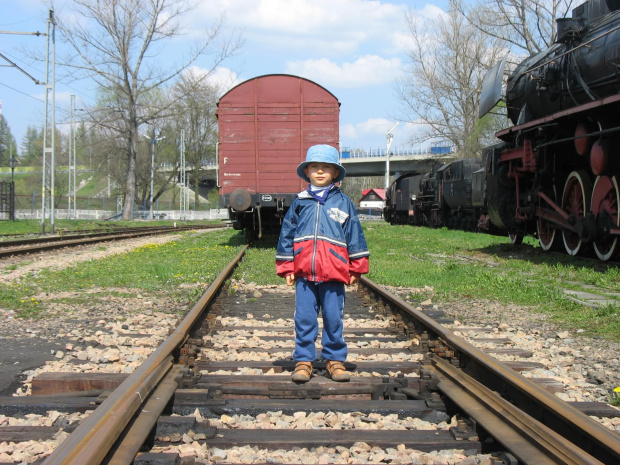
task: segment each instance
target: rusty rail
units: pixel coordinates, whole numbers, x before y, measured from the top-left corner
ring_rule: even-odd
[[[130,422],[146,402],[152,392],[173,366],[172,353],[186,341],[189,332],[204,310],[244,255],[248,247],[247,244],[218,276],[205,292],[176,329],[147,359],[144,363],[119,386],[90,416],[80,423],[78,427],[42,464],[47,465],[96,465],[101,463]]]
[[[408,324],[405,330],[419,333],[423,329],[442,341],[446,346],[437,351],[476,379],[484,379],[484,385],[490,390],[499,392],[504,397],[534,419],[543,423],[554,431],[596,458],[596,461],[578,461],[565,463],[620,463],[620,435],[606,428],[575,408],[535,384],[498,360],[480,350],[413,307],[397,296],[385,290],[367,278],[361,277],[361,283],[399,310]]]

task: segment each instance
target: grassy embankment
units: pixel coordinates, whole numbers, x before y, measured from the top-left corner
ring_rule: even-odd
[[[453,300],[484,299],[530,307],[532,312],[545,312],[571,329],[583,329],[587,335],[620,340],[619,306],[609,306],[599,309],[585,307],[566,298],[561,289],[586,284],[620,294],[620,273],[618,269],[593,261],[579,262],[567,256],[542,256],[525,247],[513,249],[505,238],[464,232],[388,225],[379,221],[364,224],[371,255],[371,272],[368,277],[377,283],[407,288],[427,289],[415,296],[415,300],[430,298],[436,303],[445,303]],[[0,283],[0,308],[15,310],[20,317],[43,317],[48,303],[52,303],[56,292],[89,289],[89,298],[104,298],[109,292],[133,294],[138,291],[159,295],[163,293],[185,303],[194,301],[223,265],[231,260],[243,245],[243,235],[232,229],[204,234],[183,233],[183,239],[164,244],[145,246],[131,252],[95,261],[79,263],[62,271],[43,271],[10,284]],[[275,238],[271,237],[249,251],[241,268],[235,272],[235,278],[259,284],[282,284],[283,280],[274,275]]]

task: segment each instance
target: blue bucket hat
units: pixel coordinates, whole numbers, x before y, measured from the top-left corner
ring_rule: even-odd
[[[330,163],[331,164],[336,165],[339,171],[339,175],[333,180],[334,183],[342,181],[346,174],[345,168],[339,164],[339,153],[337,149],[329,145],[314,145],[309,148],[307,154],[305,162],[300,163],[297,169],[297,175],[309,183],[310,180],[304,171],[308,164],[314,162]]]

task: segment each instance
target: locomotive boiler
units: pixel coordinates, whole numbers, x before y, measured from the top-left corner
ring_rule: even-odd
[[[591,0],[573,9],[571,17],[557,19],[557,41],[546,50],[522,61],[508,76],[505,97],[507,114],[514,125],[496,133],[502,143],[486,148],[483,154],[486,174],[486,187],[489,200],[489,218],[496,226],[507,229],[513,242],[520,242],[525,235],[535,236],[544,251],[562,248],[572,256],[592,248],[600,260],[608,260],[617,254],[620,229],[618,209],[620,202],[618,183],[620,168],[618,148],[620,141],[620,0]],[[493,68],[485,79],[481,95],[480,116],[484,115],[499,101],[503,69],[501,65]]]
[[[307,79],[292,75],[274,74],[255,77],[236,86],[220,98],[217,111],[218,125],[218,182],[220,205],[228,210],[229,219],[235,230],[244,230],[248,242],[261,237],[264,232],[278,232],[282,219],[297,194],[307,186],[296,174],[296,167],[304,160],[309,147],[318,144],[327,144],[339,148],[339,118],[340,104],[337,98],[323,87]]]

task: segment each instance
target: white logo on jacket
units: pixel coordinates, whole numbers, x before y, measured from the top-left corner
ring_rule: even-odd
[[[349,218],[349,215],[343,211],[335,207],[328,210],[329,217],[334,220],[342,224]]]

